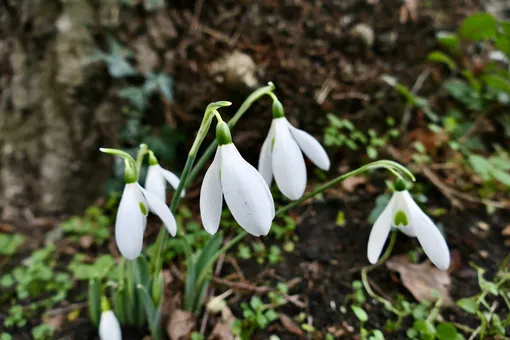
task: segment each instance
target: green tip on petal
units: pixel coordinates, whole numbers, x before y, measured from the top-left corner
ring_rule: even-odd
[[[139,206],[141,211],[143,214],[143,215],[147,215],[148,213],[147,208],[144,204],[143,202],[139,202]]]
[[[404,227],[408,226],[408,221],[407,216],[405,212],[401,210],[397,211],[394,217],[394,225],[395,227],[400,226]]]
[[[224,121],[220,121],[217,125],[216,130],[216,139],[218,143],[218,145],[223,145],[230,144],[232,143],[232,139],[229,127],[228,126]]]

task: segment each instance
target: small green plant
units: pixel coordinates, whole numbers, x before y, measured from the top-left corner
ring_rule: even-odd
[[[232,330],[232,334],[239,336],[243,339],[248,339],[258,329],[265,329],[267,326],[278,318],[278,314],[258,297],[254,295],[251,299],[249,303],[242,303],[241,306],[243,313],[243,320],[236,320],[233,325]]]
[[[103,209],[96,205],[93,205],[86,210],[83,216],[75,216],[61,223],[60,225],[64,233],[68,234],[70,240],[79,241],[80,237],[85,236],[92,237],[94,243],[100,246],[108,239],[112,236],[111,235],[109,228],[112,222],[110,217],[106,215]]]
[[[53,339],[53,336],[55,332],[55,327],[47,324],[42,324],[37,326],[32,329],[32,336],[33,336],[35,340],[49,340]]]
[[[19,234],[8,234],[0,233],[0,255],[6,256],[10,256],[14,254],[15,254],[19,247],[23,244],[24,240],[24,239],[23,235]]]
[[[329,123],[325,130],[324,139],[325,146],[335,147],[339,148],[344,146],[353,151],[357,151],[361,148],[365,148],[367,155],[370,159],[376,159],[378,156],[378,150],[385,145],[391,140],[399,136],[398,130],[394,127],[395,123],[394,118],[388,117],[386,121],[388,128],[382,136],[379,136],[374,129],[369,129],[367,133],[357,130],[353,123],[347,119],[341,119],[332,114],[328,114],[327,117]]]
[[[272,245],[267,248],[265,244],[260,241],[256,241],[258,242],[253,242],[248,245],[244,244],[240,244],[238,248],[238,257],[246,260],[250,259],[255,258],[257,263],[262,265],[267,262],[270,264],[277,264],[283,259],[281,253],[281,248],[276,245]]]

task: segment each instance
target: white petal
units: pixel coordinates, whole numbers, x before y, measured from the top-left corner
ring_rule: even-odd
[[[292,200],[296,200],[302,197],[306,187],[306,165],[301,150],[292,136],[289,129],[288,123],[285,118],[278,118],[273,120],[275,127],[275,138],[272,155],[273,171],[276,183],[282,194]]]
[[[176,221],[172,213],[167,205],[154,194],[144,189],[138,184],[139,188],[142,192],[145,197],[152,212],[156,214],[160,218],[171,235],[174,236],[176,235],[177,229]]]
[[[145,189],[157,196],[161,200],[164,202],[166,201],[166,185],[165,180],[162,173],[162,169],[159,164],[154,165],[150,165],[148,168],[145,184]]]
[[[268,235],[274,215],[274,203],[268,187],[266,183],[260,174],[256,169],[243,159],[233,144],[230,144],[219,147],[222,159],[221,166],[221,184],[226,202],[234,218],[243,229],[255,236]]]
[[[270,186],[273,178],[272,157],[273,140],[275,133],[275,123],[273,119],[268,135],[265,140],[262,146],[258,166],[258,170],[268,185]]]
[[[176,175],[168,170],[161,168],[161,172],[164,177],[172,187],[173,187],[175,191],[179,185],[180,180],[179,179]],[[181,193],[181,197],[184,197],[185,195],[185,190],[182,190]]]
[[[408,202],[410,219],[419,242],[425,253],[434,265],[435,265],[442,270],[447,270],[450,265],[450,254],[448,246],[442,234],[432,221],[421,209],[406,190],[406,194]]]
[[[393,195],[395,199],[394,202],[391,222],[393,226],[403,233],[409,237],[416,237],[416,235],[413,224],[411,222],[410,217],[409,206],[409,202],[408,198],[411,197],[408,192],[404,191],[400,192],[396,191]],[[394,218],[398,211],[403,211],[406,215],[408,226],[398,226],[394,225]],[[407,196],[406,195],[407,192]]]
[[[391,230],[393,205],[395,199],[393,195],[388,204],[380,215],[377,219],[372,228],[369,238],[367,249],[367,256],[370,263],[375,264],[379,258],[390,231]]]
[[[129,184],[126,184],[123,193],[118,209],[115,226],[115,236],[117,245],[122,255],[130,260],[137,258],[141,252],[143,244],[143,237],[146,221],[146,215],[143,214],[140,207],[140,203],[145,204],[140,198],[141,195],[136,183]]]
[[[99,326],[99,336],[100,340],[122,340],[121,330],[119,322],[115,315],[113,311],[109,310],[101,313],[100,321]]]
[[[306,132],[302,130],[298,129],[294,127],[289,123],[288,124],[292,135],[303,152],[316,166],[323,170],[329,170],[330,166],[330,160],[325,150],[321,144],[313,136]]]
[[[223,199],[222,190],[220,179],[220,171],[221,153],[218,148],[213,161],[206,173],[201,187],[200,198],[200,211],[202,223],[207,232],[213,235],[217,232],[220,223],[221,217]]]

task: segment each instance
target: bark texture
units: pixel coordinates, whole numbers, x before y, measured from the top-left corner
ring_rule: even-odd
[[[100,145],[112,145],[118,128],[120,113],[108,92],[108,77],[99,63],[91,64],[86,62],[96,48],[93,33],[98,27],[111,24],[112,14],[108,11],[115,8],[114,1],[68,0],[0,0],[0,194],[1,216],[5,219],[80,211],[100,193],[110,168],[105,162],[111,161],[110,157],[102,157],[98,150]]]

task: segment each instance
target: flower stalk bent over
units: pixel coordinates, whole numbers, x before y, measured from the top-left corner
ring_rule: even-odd
[[[395,190],[388,204],[376,221],[369,236],[367,251],[367,255],[370,263],[375,264],[378,260],[391,228],[393,227],[401,231],[408,236],[417,238],[425,253],[434,265],[443,270],[448,270],[450,263],[450,255],[448,246],[443,236],[429,217],[423,212],[410,195],[403,180],[397,179],[395,186]]]

